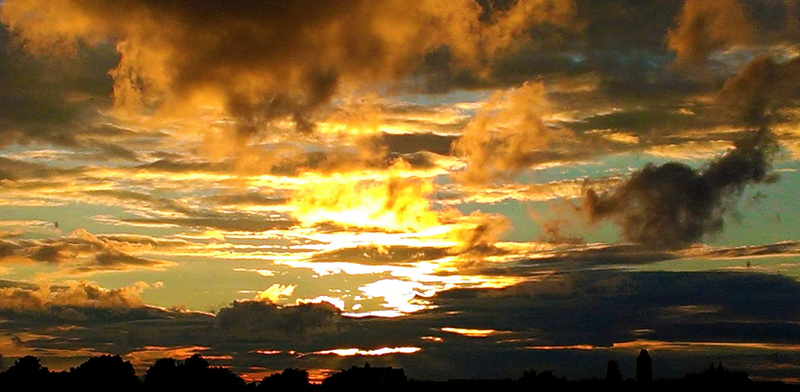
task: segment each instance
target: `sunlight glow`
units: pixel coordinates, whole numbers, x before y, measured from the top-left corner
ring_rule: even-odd
[[[326,180],[320,178],[308,182],[307,186],[299,190],[290,201],[292,214],[306,226],[330,222],[346,227],[378,228],[391,232],[410,232],[423,230],[438,226],[440,222],[436,212],[432,211],[428,197],[433,191],[432,181],[413,177],[408,173],[411,166],[399,159],[389,170],[386,178],[376,181],[351,182],[336,175]]]
[[[266,289],[257,293],[256,299],[262,301],[267,301],[275,303],[279,301],[284,297],[291,296],[297,286],[298,285],[282,285],[277,283],[272,285]]]
[[[446,332],[458,334],[463,336],[472,337],[478,337],[480,338],[489,336],[495,333],[496,331],[492,329],[471,329],[463,328],[445,327],[440,329],[441,331]]]
[[[396,347],[392,348],[388,347],[384,347],[373,350],[364,350],[356,348],[340,349],[326,350],[314,352],[313,354],[324,355],[329,355],[331,354],[339,356],[380,356],[392,354],[413,354],[422,350],[418,347]]]

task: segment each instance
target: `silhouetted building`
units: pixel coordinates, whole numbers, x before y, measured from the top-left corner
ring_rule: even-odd
[[[637,381],[642,382],[648,382],[652,381],[652,360],[646,349],[642,349],[636,361],[636,367]]]
[[[610,360],[608,363],[606,375],[606,381],[610,383],[620,383],[623,379],[619,369],[618,362],[615,360]]]
[[[400,389],[406,384],[406,376],[403,369],[397,369],[390,367],[370,367],[368,363],[362,368],[354,366],[347,370],[344,370],[329,377],[322,381],[324,387],[336,390],[393,390]]]
[[[693,385],[697,385],[709,388],[713,387],[718,388],[742,389],[751,386],[752,382],[747,374],[743,372],[729,370],[723,367],[721,363],[716,367],[712,363],[709,369],[697,374],[688,374],[683,379]]]

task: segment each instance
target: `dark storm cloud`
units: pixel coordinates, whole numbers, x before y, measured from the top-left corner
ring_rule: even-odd
[[[734,118],[748,126],[761,127],[769,125],[775,119],[777,110],[790,103],[790,100],[800,98],[800,58],[795,58],[784,62],[780,62],[768,56],[758,56],[745,65],[741,71],[725,83],[717,96],[717,100],[721,107],[731,112]]]
[[[671,27],[666,40],[670,50],[675,52],[678,62],[692,64],[708,63],[711,52],[752,45],[797,44],[799,36],[800,11],[796,2],[792,1],[750,0],[719,0],[715,1],[685,0],[678,15],[675,19],[675,25]]]
[[[676,87],[665,82],[678,80],[667,68],[673,57],[666,47],[665,39],[680,10],[681,2],[677,0],[638,1],[634,0],[609,1],[575,0],[575,27],[566,28],[556,24],[542,24],[526,31],[533,38],[515,48],[503,52],[492,61],[490,73],[479,74],[453,63],[453,55],[445,50],[430,52],[416,74],[426,92],[442,92],[460,88],[465,89],[514,86],[543,75],[560,74],[578,75],[593,72],[599,72],[605,86],[613,91],[625,88],[655,89],[647,86],[660,79],[665,83],[658,83],[662,94]]]
[[[716,6],[710,1],[710,10],[703,13],[691,7],[687,16],[683,16],[684,2],[680,0],[663,0],[641,1],[631,0],[609,1],[575,0],[575,21],[580,28],[567,28],[553,24],[543,24],[526,31],[533,39],[501,54],[492,61],[490,72],[481,75],[452,63],[452,55],[445,50],[429,53],[418,72],[423,88],[429,92],[440,92],[460,88],[470,89],[514,86],[543,75],[559,74],[576,75],[595,73],[602,79],[601,88],[613,94],[646,94],[660,97],[701,90],[706,88],[670,67],[675,58],[692,57],[702,61],[714,49],[725,49],[737,41],[720,32],[725,28],[741,32],[732,26],[708,23],[703,15],[712,14]],[[703,32],[716,34],[713,43],[704,44],[699,36]],[[747,23],[749,14],[740,10],[742,23]],[[673,48],[667,44],[674,41]],[[734,11],[722,10],[727,14]],[[729,1],[736,6],[736,0]]]
[[[73,348],[91,348],[102,350],[102,346],[113,346],[119,349],[133,349],[148,346],[161,346],[166,347],[203,345],[207,347],[217,346],[224,353],[228,350],[238,351],[237,345],[246,344],[245,350],[263,349],[262,344],[271,344],[284,349],[300,348],[311,342],[319,343],[341,328],[342,319],[337,308],[327,304],[306,304],[291,306],[281,306],[257,301],[239,301],[221,309],[216,316],[208,314],[156,308],[144,305],[139,295],[149,286],[141,282],[129,286],[111,290],[86,282],[76,282],[68,286],[46,286],[8,281],[4,281],[0,286],[0,315],[14,318],[13,322],[5,324],[11,332],[37,327],[44,331],[58,325],[72,324],[80,327],[54,338],[60,342],[44,343],[36,347],[48,348],[62,346],[71,340]]]
[[[569,24],[573,4],[567,0],[549,0],[541,2],[517,2],[500,10],[487,12],[476,2],[388,1],[377,7],[372,3],[358,0],[346,1],[239,2],[215,1],[198,2],[181,0],[156,2],[145,0],[104,3],[89,3],[71,0],[48,1],[10,0],[2,5],[2,19],[22,40],[27,50],[38,53],[74,53],[78,43],[96,44],[110,38],[116,40],[120,61],[113,71],[115,104],[124,108],[160,107],[168,111],[178,109],[185,103],[222,103],[235,116],[241,117],[240,128],[245,133],[256,132],[263,123],[289,116],[300,130],[310,125],[309,111],[328,101],[342,85],[356,88],[403,78],[428,51],[447,46],[456,62],[470,69],[480,69],[485,61],[520,38],[525,29],[538,23]]]
[[[750,133],[734,143],[734,147],[722,156],[710,162],[700,171],[683,164],[672,162],[659,166],[647,165],[614,190],[600,194],[590,189],[587,193],[585,206],[592,220],[613,219],[628,240],[652,246],[679,247],[700,240],[703,235],[720,231],[723,227],[725,213],[735,206],[737,200],[746,186],[768,182],[777,178],[770,174],[772,160],[778,149],[777,141],[768,127],[774,119],[774,112],[785,105],[792,97],[797,97],[800,84],[800,63],[795,59],[780,64],[767,57],[757,57],[723,85],[716,98],[717,106],[727,117],[751,129]]]
[[[560,271],[580,271],[590,269],[601,269],[605,267],[616,268],[626,266],[632,266],[670,260],[711,259],[718,260],[741,259],[749,260],[754,257],[783,257],[800,255],[800,243],[796,241],[784,241],[777,243],[731,247],[711,247],[703,245],[690,247],[685,249],[655,249],[649,246],[636,244],[586,245],[554,250],[540,253],[536,257],[522,261],[512,267],[487,267],[481,270],[483,274],[494,275],[535,276],[555,270]]]
[[[451,361],[452,365],[463,371],[465,375],[481,373],[480,368],[488,363],[480,358],[490,352],[496,353],[519,374],[527,367],[534,368],[537,363],[550,369],[579,372],[585,371],[584,364],[595,367],[585,376],[601,375],[606,361],[591,354],[615,343],[632,342],[638,339],[672,342],[752,342],[797,344],[797,318],[791,306],[800,294],[798,283],[790,278],[771,275],[714,272],[706,273],[663,272],[637,273],[606,271],[586,271],[581,273],[559,274],[500,290],[474,289],[458,289],[440,293],[431,301],[439,307],[424,314],[431,325],[491,329],[499,332],[477,342],[473,338],[469,344],[439,333],[432,333],[446,340],[436,349],[443,351],[454,349],[472,351],[479,364]],[[690,364],[708,360],[707,354],[692,355],[658,351],[654,345],[653,350],[665,366],[662,371],[685,372]],[[562,350],[534,352],[521,352],[520,348],[529,346],[554,347],[577,345],[595,346],[595,350]],[[643,343],[630,349],[634,353],[648,345]],[[583,363],[582,355],[592,358],[593,363]],[[679,367],[667,370],[666,363]],[[412,357],[408,366],[414,367]]]
[[[0,29],[0,117],[0,146],[15,143],[26,144],[37,143],[52,144],[82,150],[90,158],[98,158],[135,161],[138,157],[132,151],[109,139],[103,127],[95,124],[104,117],[99,113],[111,104],[112,80],[107,71],[118,59],[111,46],[103,45],[82,51],[79,55],[67,60],[35,59],[13,43],[13,36],[4,24]]]
[[[106,75],[107,66],[114,65],[115,57],[111,48],[105,47],[96,48],[68,61],[37,61],[14,45],[7,27],[3,24],[0,28],[0,120],[0,145],[17,142],[24,143],[39,141],[68,145],[75,144],[74,128],[87,126],[91,120],[98,117],[96,111],[110,102],[111,78]]]
[[[542,75],[577,75],[596,74],[601,78],[600,89],[618,98],[624,97],[640,103],[643,96],[661,101],[665,98],[681,99],[689,94],[706,92],[731,75],[730,59],[714,57],[729,50],[760,50],[773,45],[794,45],[800,40],[800,8],[793,2],[762,0],[727,0],[713,1],[693,0],[609,1],[575,0],[576,29],[545,23],[527,31],[534,38],[498,56],[492,61],[490,72],[480,75],[453,64],[447,50],[429,53],[418,72],[423,90],[430,92],[442,92],[460,88],[465,89],[514,86]]]
[[[490,73],[480,75],[453,63],[453,56],[446,49],[429,53],[416,75],[424,82],[423,86],[429,92],[440,92],[458,88],[470,89],[517,85],[543,74],[561,73],[576,74],[595,71],[610,77],[627,73],[629,77],[636,68],[643,69],[656,64],[659,73],[663,73],[669,60],[658,59],[669,55],[664,44],[668,30],[673,25],[681,3],[676,0],[637,1],[633,0],[609,1],[575,0],[575,26],[565,26],[551,23],[535,26],[525,31],[532,39],[510,50],[505,51],[492,61]]]
[[[234,335],[248,338],[257,337],[264,339],[296,341],[304,341],[310,339],[318,339],[325,335],[333,334],[338,332],[341,317],[338,310],[334,306],[324,302],[319,304],[305,304],[290,306],[280,306],[270,303],[258,301],[237,301],[230,306],[222,309],[218,312],[216,320],[219,327],[224,331]]]
[[[770,181],[773,177],[768,175],[771,168],[771,157],[776,149],[775,140],[768,131],[762,130],[736,142],[734,148],[721,157],[709,163],[707,167],[699,171],[684,164],[673,162],[659,166],[647,165],[611,192],[599,193],[591,189],[587,191],[585,207],[592,220],[612,219],[620,228],[624,237],[628,240],[654,247],[679,247],[700,240],[703,235],[720,231],[723,227],[725,213],[734,207],[745,186]]]
[[[220,310],[217,316],[133,306],[50,305],[35,312],[5,307],[0,311],[7,318],[6,332],[10,334],[25,332],[39,334],[24,343],[43,351],[68,348],[118,353],[124,355],[153,347],[205,347],[204,355],[221,357],[212,362],[245,372],[251,365],[272,368],[338,368],[364,364],[365,357],[338,358],[302,354],[337,348],[421,347],[419,354],[369,357],[370,365],[403,367],[411,378],[430,379],[453,377],[519,377],[524,369],[550,369],[570,378],[602,376],[609,355],[626,357],[626,349],[611,348],[614,343],[633,342],[629,350],[635,355],[639,348],[650,347],[662,377],[677,377],[722,358],[726,364],[738,363],[752,375],[780,375],[780,366],[769,369],[754,366],[744,354],[692,351],[693,344],[705,342],[773,344],[775,352],[792,353],[781,349],[780,344],[798,344],[800,322],[793,307],[800,299],[800,286],[792,279],[775,275],[723,272],[636,272],[587,270],[577,273],[552,274],[504,289],[459,289],[442,292],[429,299],[437,307],[400,318],[342,318],[334,307],[323,305],[280,306],[252,301],[235,303]],[[447,327],[495,330],[484,338],[471,338],[441,330]],[[660,350],[658,342],[685,344],[688,350],[676,351]],[[591,348],[583,350],[533,350],[528,347],[567,347],[577,345]],[[772,357],[773,364],[789,364],[794,358]],[[279,350],[279,355],[260,355],[258,350]],[[6,283],[5,287],[19,289],[26,285]],[[60,325],[76,325],[81,328],[53,328]],[[29,285],[26,290],[34,292],[39,288]],[[45,308],[49,317],[41,317]]]
[[[539,257],[521,262],[522,264],[534,267],[539,267],[544,270],[562,267],[570,269],[577,269],[597,267],[605,264],[616,265],[632,265],[674,259],[680,257],[676,252],[661,250],[655,250],[650,247],[637,244],[617,244],[601,246],[585,246],[568,249],[545,252]],[[503,273],[501,269],[496,269],[495,273]],[[521,268],[518,272],[523,272],[526,268]]]

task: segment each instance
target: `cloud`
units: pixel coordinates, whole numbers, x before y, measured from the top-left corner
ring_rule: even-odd
[[[5,262],[16,262],[28,260],[55,264],[63,271],[74,274],[82,274],[112,271],[125,271],[133,269],[160,269],[169,266],[170,262],[139,257],[128,252],[136,249],[132,247],[125,251],[125,244],[111,239],[95,236],[84,230],[80,229],[67,236],[50,239],[44,239],[38,240],[30,239],[8,240],[0,241],[0,255]]]
[[[261,301],[236,301],[231,306],[223,308],[218,312],[216,320],[219,327],[225,331],[240,336],[254,337],[252,336],[269,337],[281,340],[296,340],[300,341],[312,338],[319,338],[338,331],[337,324],[340,318],[338,309],[327,302],[302,304],[290,306],[281,306]]]
[[[401,339],[434,335],[439,341],[420,339],[421,352],[402,363],[408,374],[417,374],[419,378],[434,377],[440,366],[449,373],[467,377],[482,374],[517,376],[530,367],[555,369],[570,378],[601,375],[610,355],[630,356],[631,372],[637,350],[647,347],[647,341],[690,342],[718,342],[720,349],[698,353],[689,349],[672,352],[660,351],[654,344],[652,353],[657,353],[661,377],[684,374],[694,366],[707,366],[708,355],[726,355],[729,361],[736,361],[749,370],[750,351],[732,352],[726,344],[749,342],[754,346],[785,345],[786,353],[793,352],[791,334],[798,327],[785,317],[791,314],[791,301],[773,301],[778,292],[784,298],[796,298],[800,293],[797,282],[790,278],[772,275],[726,272],[654,272],[596,271],[588,270],[578,273],[558,273],[502,289],[458,289],[440,292],[429,299],[434,307],[426,311],[390,321],[372,320],[365,322],[359,331],[372,324],[363,335],[368,338],[384,328],[399,340],[396,344],[410,344]],[[497,331],[480,340],[437,332],[449,327]],[[715,312],[675,312],[677,306],[689,306],[681,309],[713,309]],[[526,348],[559,348],[555,350],[527,352]],[[628,351],[609,349],[628,342]],[[452,360],[470,356],[474,361]],[[763,374],[771,371],[752,369],[755,373]],[[794,357],[780,360],[789,364]]]
[[[222,1],[193,2],[173,1],[155,3],[143,0],[103,4],[64,0],[43,2],[32,0],[10,0],[2,4],[2,19],[23,42],[27,50],[36,53],[74,53],[80,43],[97,45],[108,39],[114,40],[121,60],[110,73],[114,79],[114,98],[117,106],[129,108],[156,107],[165,110],[187,103],[223,104],[232,115],[241,117],[240,130],[246,134],[257,131],[261,124],[289,116],[297,128],[305,129],[310,125],[307,112],[326,102],[342,87],[354,88],[400,79],[409,73],[428,51],[447,46],[457,62],[473,68],[524,36],[525,28],[541,22],[565,23],[572,12],[572,3],[565,0],[549,0],[538,2],[517,2],[506,8],[487,12],[477,2],[466,0],[450,2],[445,6],[435,1],[408,2],[402,1],[383,2],[380,7],[363,0],[336,1],[246,2],[233,4]]]
[[[139,281],[129,286],[108,290],[88,281],[70,281],[65,285],[32,285],[28,284],[4,285],[0,290],[0,309],[27,312],[51,309],[56,314],[66,315],[70,313],[64,307],[93,308],[124,308],[143,307],[144,303],[140,296],[143,291],[150,287],[147,283]]]
[[[740,71],[726,82],[718,93],[716,99],[719,105],[733,114],[734,119],[743,122],[748,126],[761,127],[768,125],[774,120],[777,110],[786,105],[789,101],[800,96],[800,57],[785,61],[778,61],[769,56],[763,55],[756,57],[745,65]]]
[[[529,184],[511,183],[499,184],[489,187],[478,188],[474,187],[454,187],[446,188],[447,193],[440,202],[453,204],[464,203],[496,204],[508,200],[513,200],[523,202],[537,202],[564,199],[572,199],[584,196],[587,183],[585,179],[569,179],[542,183],[533,183]],[[606,186],[610,186],[620,182],[617,178],[592,180],[592,183],[596,185],[604,181]]]
[[[467,163],[465,171],[456,175],[457,179],[470,183],[485,183],[510,177],[533,163],[553,159],[558,153],[558,147],[569,143],[571,132],[567,130],[553,129],[544,124],[543,119],[547,106],[544,83],[539,82],[527,82],[520,87],[503,93],[497,92],[480,108],[464,130],[462,136],[454,142],[453,148],[456,154],[464,157]]]
[[[799,243],[795,241],[783,241],[777,243],[731,247],[715,247],[704,245],[695,245],[682,249],[654,249],[653,247],[640,244],[591,244],[575,246],[562,246],[539,252],[510,269],[499,266],[485,268],[481,273],[490,274],[511,274],[534,275],[564,268],[571,270],[600,269],[604,266],[632,266],[652,263],[661,261],[676,260],[711,259],[717,260],[732,259],[751,259],[761,257],[790,257],[797,256],[800,251]]]
[[[725,248],[727,247],[715,248],[709,248],[703,247],[696,249],[688,249],[680,254],[688,258],[696,257],[719,258],[747,258],[767,256],[797,256],[800,252],[800,242],[794,241],[783,241],[777,243]]]
[[[36,179],[42,179],[51,177],[68,172],[68,170],[49,167],[45,165],[14,159],[4,157],[0,157],[0,179],[5,180]]]
[[[686,0],[675,27],[669,31],[667,39],[668,45],[676,54],[678,61],[694,65],[703,63],[711,52],[715,50],[724,49],[737,44],[745,44],[751,41],[754,29],[744,7],[739,0],[717,0],[713,1],[695,0]]]
[[[134,218],[119,219],[107,216],[94,216],[96,221],[108,224],[150,227],[160,227],[169,226],[209,230],[236,231],[259,232],[277,229],[287,229],[297,225],[297,221],[283,217],[265,217],[241,212],[223,213],[208,211],[194,211],[188,216],[150,216]]]
[[[60,234],[60,230],[54,222],[35,220],[0,220],[0,238],[9,237],[16,237],[28,233]]]
[[[220,310],[217,317],[148,308],[104,308],[52,307],[62,311],[61,317],[31,319],[26,313],[7,313],[6,331],[13,334],[26,330],[33,336],[24,338],[25,344],[38,347],[44,355],[53,355],[56,349],[73,348],[88,351],[124,353],[163,352],[165,357],[173,349],[190,348],[239,372],[255,363],[273,368],[334,368],[351,364],[305,353],[353,347],[417,347],[421,349],[408,357],[388,355],[369,359],[372,365],[402,367],[415,378],[456,377],[516,377],[528,368],[553,368],[570,378],[601,376],[609,355],[634,355],[651,343],[662,377],[683,375],[694,366],[707,366],[708,355],[725,355],[728,360],[751,364],[749,347],[760,347],[790,353],[798,323],[790,315],[800,291],[795,280],[775,275],[733,272],[630,272],[618,270],[587,270],[576,273],[556,273],[499,290],[482,288],[448,290],[426,298],[432,305],[430,309],[400,318],[350,318],[340,316],[336,308],[325,303],[283,307],[258,301],[238,301]],[[705,345],[705,350],[659,350],[659,343],[710,342],[719,346]],[[443,328],[496,331],[479,340],[443,332]],[[66,308],[87,318],[76,322],[81,328],[52,328],[69,320]],[[742,367],[756,375],[775,374],[776,370],[748,366]],[[793,362],[794,358],[772,357],[776,364]],[[273,349],[276,353],[265,357],[257,352]],[[363,364],[363,358],[353,358],[352,364]],[[730,349],[740,343],[744,351]],[[564,311],[564,303],[569,303],[571,311]],[[463,361],[463,354],[475,360]]]
[[[770,182],[771,158],[776,147],[774,137],[765,129],[753,133],[735,143],[735,147],[722,156],[712,161],[702,170],[695,170],[684,164],[672,162],[657,166],[649,164],[632,175],[622,184],[612,191],[600,193],[592,189],[587,190],[584,207],[592,220],[612,219],[620,228],[624,237],[630,241],[656,247],[680,247],[699,240],[704,235],[722,230],[724,223],[724,214],[732,209],[746,185]]]
[[[552,269],[558,267],[559,263],[564,263],[574,268],[584,265],[588,268],[598,267],[605,264],[624,265],[646,263],[674,259],[680,257],[676,252],[659,249],[655,249],[637,244],[618,244],[614,245],[589,245],[573,247],[568,249],[559,249],[540,253],[535,257],[521,263],[536,268]]]
[[[483,255],[504,253],[493,245],[500,240],[503,234],[509,230],[511,226],[509,221],[505,216],[498,214],[489,214],[476,211],[460,219],[460,224],[452,232],[450,236],[458,241],[458,245],[451,248],[451,252],[456,253],[467,253],[467,255]]]
[[[384,134],[382,137],[383,143],[391,153],[400,154],[411,154],[423,151],[432,152],[441,155],[449,155],[452,151],[452,145],[454,137],[439,135],[431,133],[412,133],[408,134]]]
[[[621,228],[623,236],[628,240],[652,246],[680,247],[699,240],[703,235],[721,231],[724,224],[724,214],[732,209],[745,186],[773,181],[778,177],[769,174],[774,156],[778,151],[777,140],[768,127],[771,121],[769,113],[784,104],[795,91],[800,81],[797,77],[797,61],[790,61],[780,65],[765,57],[758,57],[746,65],[741,72],[728,80],[717,95],[717,105],[735,118],[742,119],[749,128],[745,136],[734,142],[734,148],[710,162],[701,170],[695,170],[684,164],[672,162],[660,166],[648,165],[638,171],[614,190],[600,194],[591,189],[587,191],[585,207],[591,219],[595,221],[610,218]]]
[[[50,62],[37,61],[14,45],[12,34],[4,24],[0,29],[0,49],[3,53],[0,63],[0,132],[2,139],[0,146],[12,143],[27,143],[41,141],[63,145],[76,145],[81,143],[74,135],[82,132],[74,129],[88,126],[92,120],[99,118],[97,110],[109,102],[108,96],[111,91],[111,78],[106,75],[104,68],[114,64],[114,52],[104,45],[88,50],[68,61]]]
[[[348,247],[314,254],[310,259],[311,262],[340,262],[357,263],[370,265],[407,264],[419,261],[426,261],[439,259],[448,255],[447,249],[436,247],[397,245],[358,245],[360,246]]]

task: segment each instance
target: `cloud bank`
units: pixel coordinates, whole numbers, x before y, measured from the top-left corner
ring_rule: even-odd
[[[376,4],[364,0],[268,2],[187,1],[179,0],[154,2],[147,0],[109,2],[9,0],[2,4],[0,18],[21,40],[30,53],[73,54],[81,44],[98,45],[107,40],[115,42],[120,61],[110,73],[114,80],[114,100],[117,107],[137,111],[146,108],[168,111],[178,109],[186,103],[223,105],[228,113],[240,118],[240,130],[247,134],[258,131],[264,123],[289,117],[299,130],[307,130],[311,125],[308,112],[326,102],[341,88],[358,89],[399,79],[408,74],[428,51],[447,46],[456,63],[478,70],[500,50],[512,45],[528,27],[538,23],[569,23],[573,3],[567,0],[521,1],[499,10],[486,10],[473,0],[411,2],[396,0]]]

